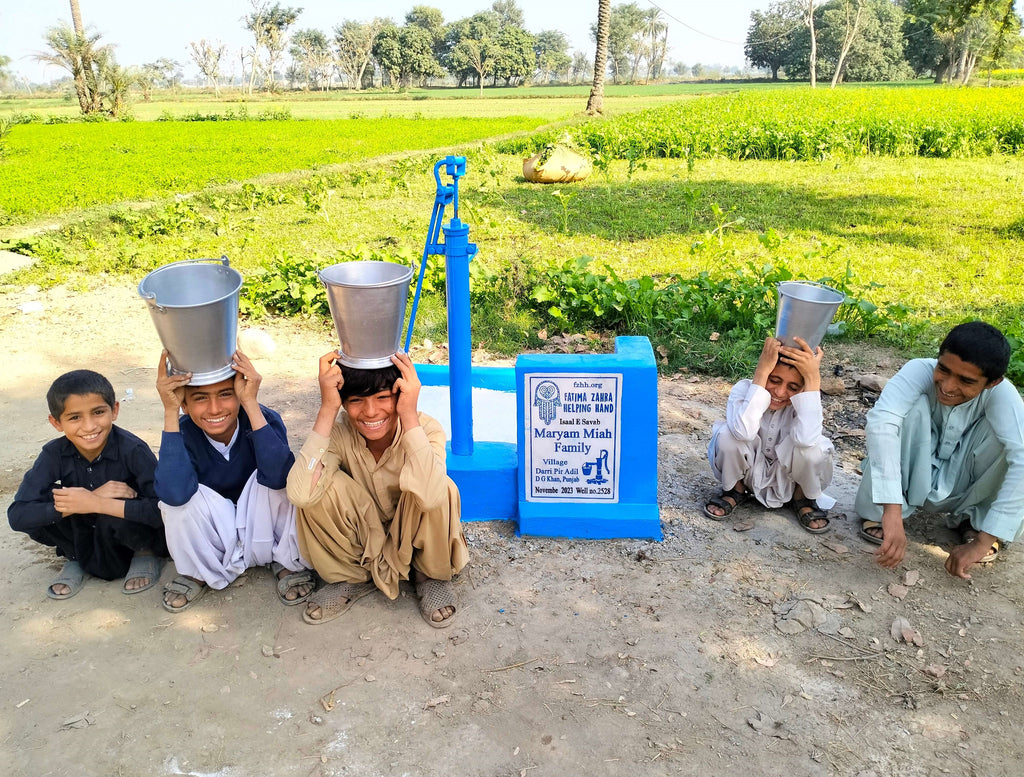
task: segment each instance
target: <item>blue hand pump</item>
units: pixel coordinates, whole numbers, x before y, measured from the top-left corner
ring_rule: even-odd
[[[453,454],[468,456],[473,454],[472,419],[471,340],[469,282],[469,261],[477,252],[477,245],[468,242],[469,226],[458,219],[458,178],[465,175],[466,158],[461,156],[448,156],[434,164],[436,193],[412,306],[405,343],[405,352],[409,350],[428,257],[445,256],[449,363],[449,379],[452,431],[451,448]],[[453,217],[447,226],[442,226],[445,206],[453,204]],[[452,180],[452,184],[443,184],[441,180],[441,167]],[[444,233],[444,243],[438,242],[441,229]]]

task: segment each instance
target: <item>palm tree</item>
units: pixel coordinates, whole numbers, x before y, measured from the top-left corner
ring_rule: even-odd
[[[651,8],[644,12],[644,35],[649,38],[648,51],[648,57],[647,82],[659,76],[667,42],[667,24],[661,19],[661,11],[657,8]],[[662,33],[666,34],[660,41],[659,38]]]
[[[70,5],[74,32],[80,36],[84,36],[84,29],[78,0],[70,0]]]
[[[607,54],[609,31],[610,9],[610,0],[598,0],[598,19],[596,33],[596,47],[593,84],[587,104],[586,113],[592,115],[599,115],[603,113],[604,82],[607,65]]]
[[[89,114],[102,110],[102,66],[111,57],[112,49],[110,45],[97,45],[101,36],[97,33],[79,35],[65,23],[49,29],[44,37],[52,52],[35,55],[37,61],[57,66],[67,71],[72,77],[82,113]]]

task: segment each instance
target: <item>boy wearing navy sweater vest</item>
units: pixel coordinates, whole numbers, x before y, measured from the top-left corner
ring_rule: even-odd
[[[164,426],[155,483],[166,530],[168,547],[179,575],[165,586],[163,605],[171,613],[187,609],[210,588],[223,589],[249,567],[270,564],[276,576],[278,597],[286,605],[300,604],[313,591],[314,579],[298,549],[294,509],[283,490],[294,457],[288,446],[286,429],[278,413],[259,404],[257,397],[262,378],[242,351],[235,351],[232,364],[236,375],[208,386],[190,385],[191,374],[175,375],[169,372],[167,351],[162,352],[158,368],[157,389],[164,407]]]

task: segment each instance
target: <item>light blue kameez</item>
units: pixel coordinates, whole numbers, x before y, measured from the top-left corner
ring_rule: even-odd
[[[885,387],[874,407],[867,413],[866,428],[867,457],[863,464],[863,478],[857,495],[856,510],[863,519],[880,520],[883,504],[901,504],[904,519],[918,507],[933,512],[950,514],[949,525],[954,527],[967,518],[975,530],[986,532],[1006,542],[1018,539],[1024,527],[1024,402],[1015,387],[1005,379],[966,403],[950,407],[938,403],[933,377],[937,359],[918,359],[908,362]]]

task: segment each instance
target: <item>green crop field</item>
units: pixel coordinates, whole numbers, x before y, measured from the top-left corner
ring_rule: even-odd
[[[431,169],[442,148],[463,144],[468,160],[460,211],[481,251],[473,265],[474,341],[509,354],[538,343],[537,330],[646,333],[667,354],[666,363],[735,376],[746,369],[771,325],[775,281],[791,276],[829,280],[850,295],[840,315],[846,337],[879,339],[914,353],[928,352],[944,327],[976,315],[1004,327],[1015,339],[1014,378],[1024,378],[1024,141],[1024,90],[883,87],[818,90],[755,87],[718,95],[624,95],[647,107],[599,121],[565,113],[558,129],[546,129],[544,108],[524,109],[520,118],[480,119],[478,98],[407,100],[408,106],[443,105],[453,119],[367,119],[14,125],[0,161],[0,202],[7,212],[6,247],[36,257],[36,266],[5,278],[6,283],[86,286],[123,276],[127,284],[173,257],[227,256],[246,274],[245,310],[250,314],[321,315],[316,267],[360,255],[417,261],[435,192]],[[595,172],[582,184],[530,185],[521,178],[522,156],[566,135],[595,161]],[[426,336],[443,341],[443,269],[434,262],[420,319]],[[512,107],[573,99],[578,113],[583,97],[489,98]],[[30,236],[24,230],[44,214],[62,226]],[[182,108],[210,114],[214,104]]]
[[[272,173],[306,170],[398,152],[453,146],[475,140],[536,127],[542,122],[537,118],[509,117],[501,119],[391,120],[146,122],[39,125],[30,124],[14,126],[7,141],[5,158],[0,166],[0,221],[101,204],[157,198]]]

